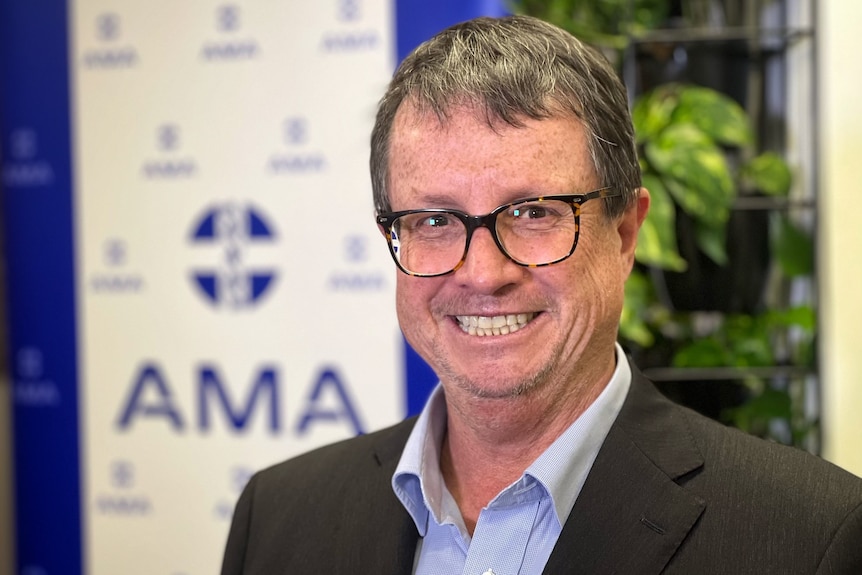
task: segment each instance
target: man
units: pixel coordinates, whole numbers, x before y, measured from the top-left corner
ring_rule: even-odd
[[[758,440],[717,424],[665,400],[627,360],[616,342],[625,279],[632,268],[637,234],[650,202],[640,178],[625,90],[603,58],[557,28],[529,17],[479,19],[445,30],[402,62],[381,102],[372,138],[371,170],[379,225],[398,267],[397,312],[405,336],[441,379],[421,416],[385,430],[320,449],[259,473],[251,480],[238,503],[225,555],[223,574],[424,574],[698,573],[862,573],[862,480],[812,456]]]

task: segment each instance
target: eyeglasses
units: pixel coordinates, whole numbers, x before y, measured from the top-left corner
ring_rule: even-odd
[[[426,277],[442,276],[455,271],[464,264],[474,230],[487,227],[500,251],[518,265],[529,267],[545,266],[563,261],[574,253],[578,241],[581,206],[591,199],[621,196],[620,191],[606,187],[585,194],[544,196],[525,199],[498,207],[488,214],[474,216],[453,209],[422,209],[383,213],[377,216],[377,222],[384,230],[392,257],[401,271],[411,276]]]

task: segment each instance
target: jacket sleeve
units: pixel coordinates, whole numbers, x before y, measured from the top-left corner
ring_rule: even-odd
[[[222,566],[221,575],[241,575],[243,574],[249,536],[249,529],[254,496],[254,487],[256,483],[256,475],[248,483],[244,489],[236,505],[224,553]]]

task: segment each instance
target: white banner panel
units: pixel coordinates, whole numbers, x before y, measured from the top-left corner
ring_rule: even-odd
[[[374,223],[368,168],[368,142],[376,105],[394,66],[392,11],[389,1],[352,0],[213,2],[86,0],[72,3],[74,156],[81,401],[84,539],[86,572],[95,575],[203,575],[217,572],[233,505],[250,472],[324,443],[382,427],[405,415],[399,336],[393,305],[394,269]]]

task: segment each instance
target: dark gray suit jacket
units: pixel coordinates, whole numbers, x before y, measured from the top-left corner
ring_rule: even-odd
[[[604,443],[543,573],[556,574],[833,574],[862,575],[862,480],[803,451],[769,443],[729,429],[665,399],[635,368],[632,385],[621,412]],[[225,552],[222,575],[410,575],[418,536],[414,523],[394,495],[389,483],[413,424],[413,418],[388,429],[319,449],[260,472],[249,483],[238,502]]]

